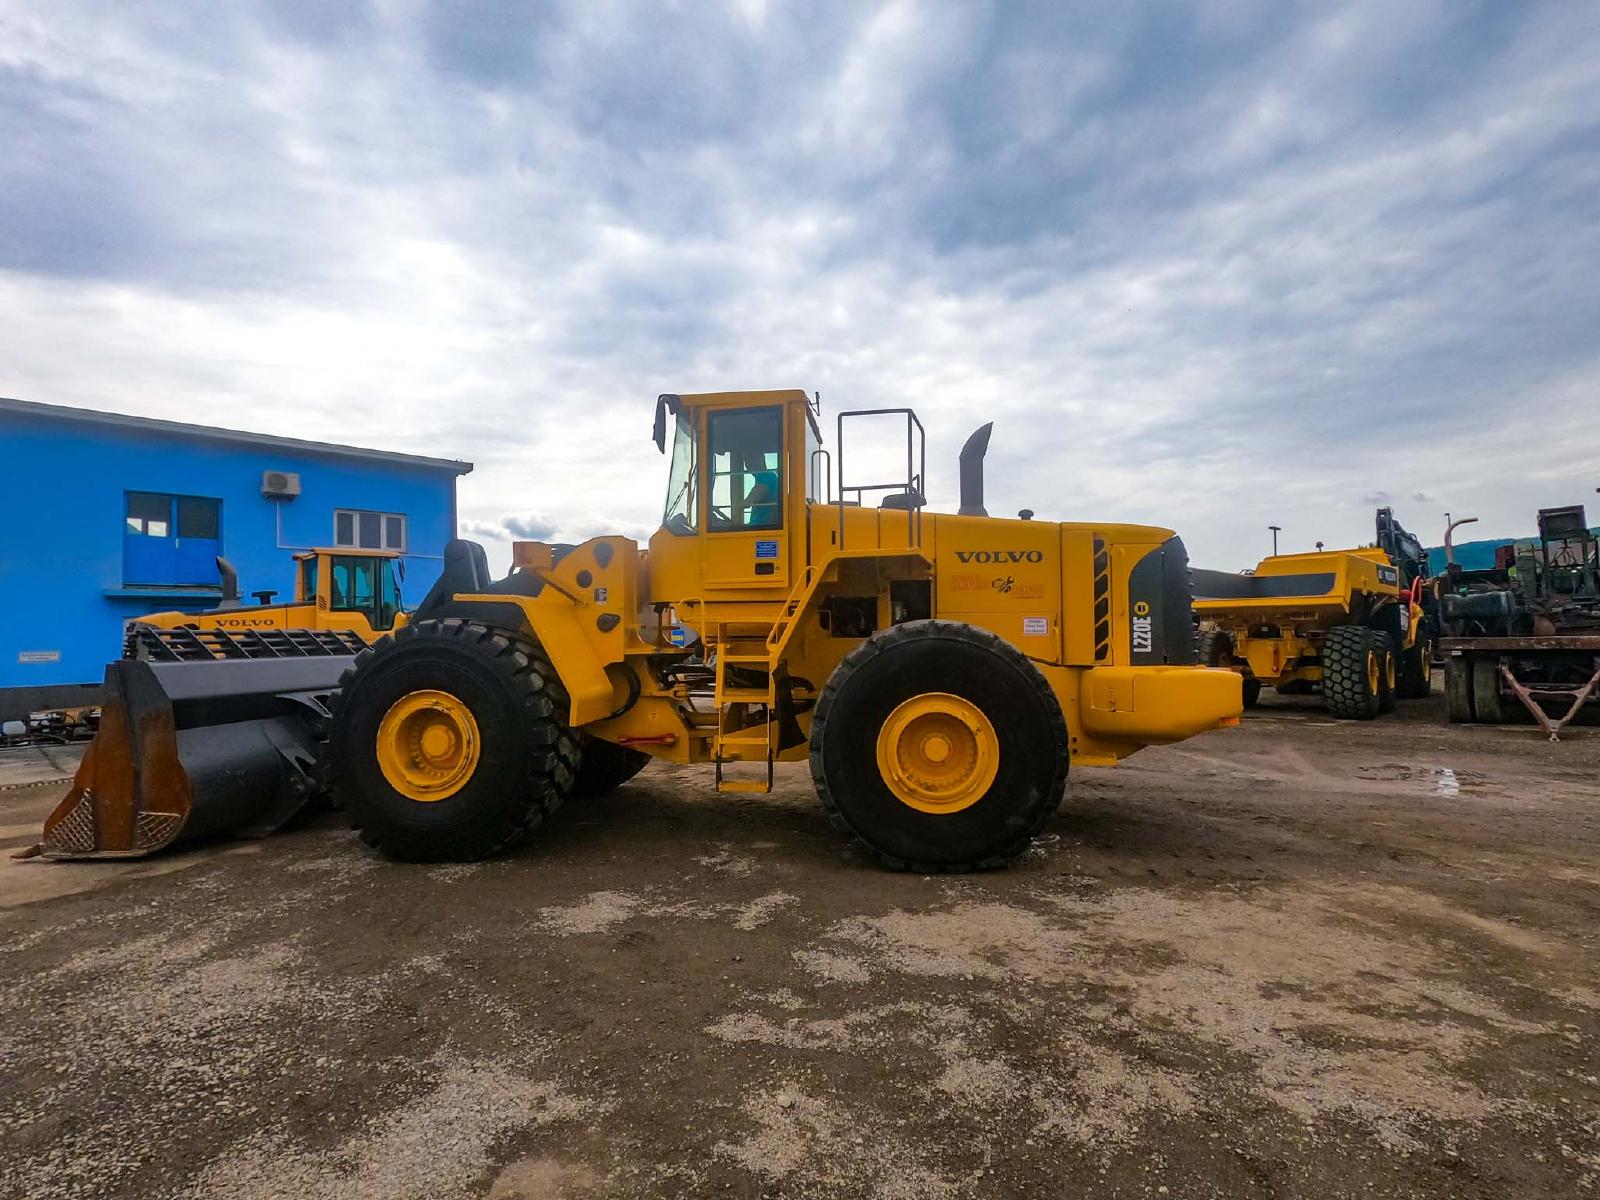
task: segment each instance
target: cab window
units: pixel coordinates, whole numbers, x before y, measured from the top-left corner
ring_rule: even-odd
[[[714,532],[750,530],[775,530],[782,527],[783,494],[782,439],[783,410],[779,407],[756,409],[710,411],[708,423],[708,448],[710,509],[707,528]]]
[[[667,500],[662,523],[666,530],[677,535],[692,535],[696,528],[698,461],[696,432],[693,412],[680,412],[677,417],[668,482]]]
[[[391,627],[399,605],[399,596],[390,561],[384,559],[361,556],[336,556],[331,561],[331,610],[336,611],[353,611],[363,613],[372,629],[385,629]]]
[[[301,561],[301,585],[298,599],[308,603],[315,603],[317,595],[318,579],[318,559],[314,556]]]

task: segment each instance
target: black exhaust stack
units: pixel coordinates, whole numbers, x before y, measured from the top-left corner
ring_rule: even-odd
[[[978,516],[988,516],[983,500],[984,495],[983,465],[994,423],[989,422],[975,430],[969,437],[961,450],[959,458],[960,490],[960,504],[957,515]]]
[[[234,608],[241,607],[239,596],[237,571],[227,559],[217,555],[215,562],[220,578],[221,594],[218,608]]]

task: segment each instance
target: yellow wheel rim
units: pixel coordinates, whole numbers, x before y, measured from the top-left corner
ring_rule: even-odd
[[[1391,653],[1385,656],[1385,681],[1387,689],[1392,691],[1396,687],[1396,654]]]
[[[995,779],[999,763],[999,742],[992,723],[978,707],[962,697],[946,693],[926,693],[907,700],[893,710],[879,732],[876,747],[877,764],[884,782],[901,802],[922,812],[945,814],[963,810],[983,798]]]
[[[1380,667],[1377,653],[1370,650],[1367,659],[1367,677],[1370,693],[1375,694],[1379,691],[1380,679]]]
[[[399,793],[419,802],[434,802],[453,796],[471,777],[480,758],[481,742],[478,727],[470,709],[456,697],[441,690],[423,689],[403,696],[390,707],[379,725],[377,740],[377,759],[386,781]]]

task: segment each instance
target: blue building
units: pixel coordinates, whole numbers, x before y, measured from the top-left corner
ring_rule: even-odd
[[[473,468],[468,463],[0,398],[0,512],[6,515],[0,539],[0,719],[38,708],[84,702],[120,649],[124,619],[152,611],[213,607],[222,593],[215,557],[223,554],[237,570],[242,595],[273,588],[282,600],[292,599],[295,550],[338,545],[403,551],[405,601],[416,603],[440,573],[444,544],[456,534],[456,479]]]

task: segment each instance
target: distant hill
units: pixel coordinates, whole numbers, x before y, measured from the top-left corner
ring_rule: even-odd
[[[1494,567],[1496,549],[1520,541],[1535,541],[1537,537],[1532,536],[1525,538],[1488,539],[1454,544],[1455,561],[1465,570],[1488,570]],[[1444,547],[1428,548],[1429,574],[1442,574],[1446,564]],[[1600,526],[1590,530],[1600,538]]]

